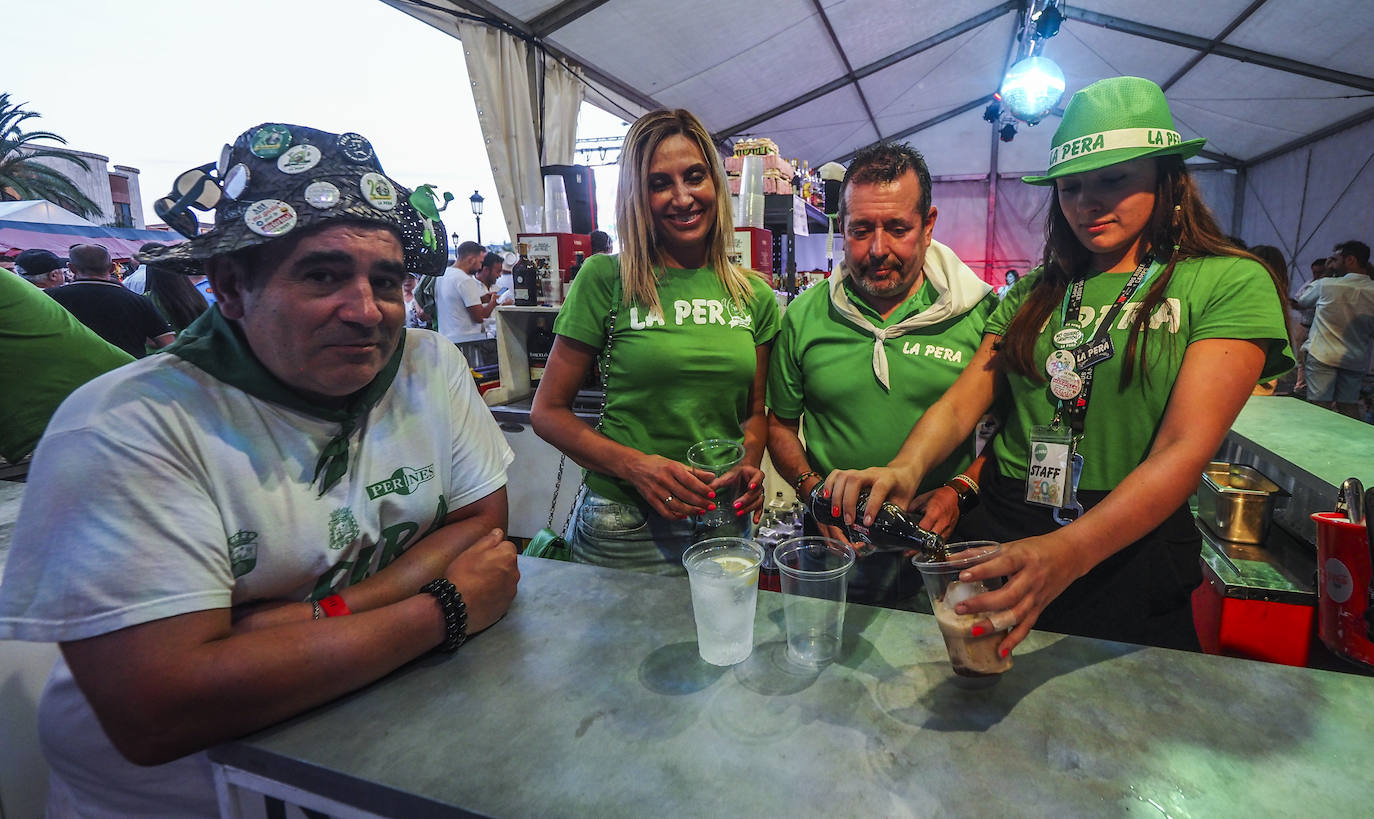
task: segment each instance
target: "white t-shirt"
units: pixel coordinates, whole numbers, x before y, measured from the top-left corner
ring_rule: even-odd
[[[1348,273],[1339,277],[1329,277],[1309,282],[1294,299],[1300,306],[1316,308],[1310,334],[1304,346],[1308,354],[1327,366],[1365,372],[1368,366],[1374,341],[1374,280],[1362,273]]]
[[[456,268],[447,268],[444,276],[437,280],[435,289],[438,331],[454,343],[478,340],[486,337],[480,322],[473,320],[467,308],[481,305],[481,296],[487,292],[487,287],[472,276]]]
[[[150,357],[95,379],[73,393],[55,414],[34,458],[0,593],[0,639],[67,642],[189,612],[227,607],[261,599],[310,600],[360,581],[384,566],[441,523],[447,513],[504,487],[512,453],[479,395],[461,353],[433,332],[409,329],[404,356],[391,390],[373,408],[351,438],[347,474],[322,497],[312,480],[317,457],[339,426],[250,396],[171,354]],[[204,753],[144,769],[124,761],[110,744],[62,660],[58,661],[39,707],[40,735],[52,772],[52,798],[88,816],[216,815],[214,791]]]

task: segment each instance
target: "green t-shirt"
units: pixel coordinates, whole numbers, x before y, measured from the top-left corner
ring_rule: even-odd
[[[873,335],[843,318],[831,301],[829,287],[820,284],[805,291],[787,307],[773,350],[768,379],[768,406],[780,418],[803,418],[803,433],[811,465],[824,474],[833,469],[858,469],[889,463],[922,413],[945,392],[971,360],[983,338],[985,324],[999,302],[991,291],[965,314],[883,341],[888,360],[890,389],[884,389],[873,370]],[[884,320],[850,289],[851,303],[878,327],[887,327],[930,307],[939,295],[929,280]],[[974,453],[971,437],[968,446],[960,447],[923,478],[922,492],[941,484],[968,466]]]
[[[1085,457],[1080,489],[1109,491],[1146,458],[1162,419],[1187,346],[1197,340],[1216,338],[1255,340],[1267,349],[1261,381],[1279,376],[1294,365],[1275,284],[1261,265],[1247,258],[1224,256],[1179,261],[1167,289],[1165,301],[1156,308],[1144,337],[1148,355],[1147,380],[1137,365],[1130,384],[1122,390],[1119,385],[1134,309],[1154,281],[1145,281],[1120,312],[1109,331],[1116,355],[1096,366],[1083,435],[1077,450]],[[1058,403],[1049,390],[1048,382],[1008,373],[1011,401],[1008,419],[992,444],[1004,475],[1023,480],[1027,472],[1030,429],[1051,422]],[[1078,324],[1089,337],[1129,278],[1130,273],[1094,273],[1087,277]],[[987,324],[987,332],[1001,336],[1041,275],[1038,269],[1014,285]],[[1063,326],[1062,307],[1056,308],[1036,342],[1034,360],[1043,363],[1053,349],[1052,335]]]
[[[752,301],[742,306],[735,303],[713,269],[659,269],[658,292],[663,315],[647,315],[645,307],[617,305],[602,432],[612,440],[641,451],[685,463],[688,447],[704,438],[742,439],[741,425],[749,413],[748,397],[756,369],[756,347],[771,341],[779,328],[778,307],[772,290],[760,277],[752,276]],[[553,325],[555,333],[604,350],[614,299],[619,293],[619,257],[599,254],[588,259],[581,268]],[[638,503],[642,500],[631,483],[588,472],[587,483],[590,489],[624,503]]]
[[[54,411],[73,390],[95,377],[135,360],[127,353],[101,338],[45,293],[21,277],[0,270],[0,385],[0,455],[15,462],[32,452]]]

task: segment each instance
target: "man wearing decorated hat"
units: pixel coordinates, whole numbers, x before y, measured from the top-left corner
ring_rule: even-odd
[[[63,652],[40,704],[40,728],[52,774],[48,809],[58,815],[216,815],[214,790],[203,749],[293,715],[366,684],[432,649],[451,651],[504,615],[518,581],[514,547],[502,537],[507,518],[506,467],[513,458],[454,346],[432,332],[404,329],[403,278],[443,270],[446,235],[427,187],[412,193],[386,176],[365,137],[274,123],[247,130],[213,162],[182,174],[155,210],[190,241],[144,254],[143,262],[202,262],[219,300],[165,352],[96,379],[61,406],[35,456],[0,595],[0,638],[58,642]],[[194,211],[214,209],[215,227],[201,235]]]
[[[1023,181],[1053,187],[1048,203],[1046,247],[1041,265],[1015,284],[989,320],[980,349],[955,383],[924,415],[889,466],[839,474],[828,482],[834,498],[851,515],[858,492],[871,487],[869,510],[882,501],[909,502],[923,473],[960,443],[999,394],[1008,404],[979,493],[981,503],[961,522],[960,537],[1001,543],[999,555],[960,574],[965,582],[1006,576],[1005,586],[958,602],[955,613],[970,616],[969,637],[999,633],[998,650],[1005,659],[1033,628],[1135,643],[1198,650],[1190,596],[1200,582],[1200,539],[1187,499],[1257,382],[1276,377],[1292,366],[1279,287],[1267,267],[1224,237],[1184,164],[1204,143],[1178,134],[1162,89],[1147,78],[1115,77],[1088,85],[1073,96],[1054,135],[1047,173]]]

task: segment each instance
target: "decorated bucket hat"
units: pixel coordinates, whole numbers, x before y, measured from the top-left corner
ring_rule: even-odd
[[[386,176],[369,141],[357,133],[336,134],[297,125],[267,122],[242,133],[232,145],[224,145],[218,161],[190,169],[176,178],[171,193],[154,203],[154,211],[171,227],[190,241],[137,254],[143,263],[196,262],[301,233],[328,221],[341,219],[382,224],[395,228],[401,237],[407,273],[441,275],[447,263],[447,235],[438,214],[453,197],[447,193],[440,204],[431,185],[423,185],[411,192]],[[202,234],[195,211],[215,213],[214,228]]]
[[[1198,153],[1207,140],[1200,138],[1184,141],[1177,131],[1162,89],[1152,81],[1138,77],[1122,76],[1097,81],[1075,93],[1068,104],[1060,124],[1053,137],[1047,174],[1040,176],[1023,176],[1022,181],[1035,185],[1048,185],[1061,176],[1094,170],[1138,158],[1151,156],[1178,155],[1186,159]]]

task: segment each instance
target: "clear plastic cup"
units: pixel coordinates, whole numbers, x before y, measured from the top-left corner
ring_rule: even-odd
[[[739,466],[745,454],[742,442],[726,439],[705,439],[691,446],[687,453],[687,462],[692,468],[712,472],[713,478],[719,478]],[[735,516],[733,505],[739,495],[739,479],[718,488],[713,502],[716,508],[703,514],[704,525],[713,527],[722,525],[733,520]]]
[[[1000,553],[1000,544],[993,541],[969,541],[947,545],[948,560],[937,562],[925,562],[916,557],[912,561],[921,574],[932,604],[933,610],[955,674],[966,679],[994,682],[1013,665],[1011,656],[999,656],[998,647],[1008,629],[996,630],[978,637],[971,636],[972,627],[998,613],[986,612],[960,615],[953,610],[959,601],[1002,587],[1005,578],[997,577],[979,581],[967,582],[957,580],[961,571],[991,559]]]
[[[847,597],[848,574],[855,561],[855,552],[851,546],[841,541],[813,536],[783,540],[774,551],[773,558],[778,568],[787,638],[787,656],[790,662],[814,669],[832,662],[839,656],[842,645],[843,623]]]
[[[719,666],[733,665],[748,659],[753,649],[753,633],[757,599],[759,567],[764,555],[763,548],[756,542],[742,538],[725,537],[702,541],[690,547],[683,555],[683,564],[688,574],[700,656],[704,662]]]

